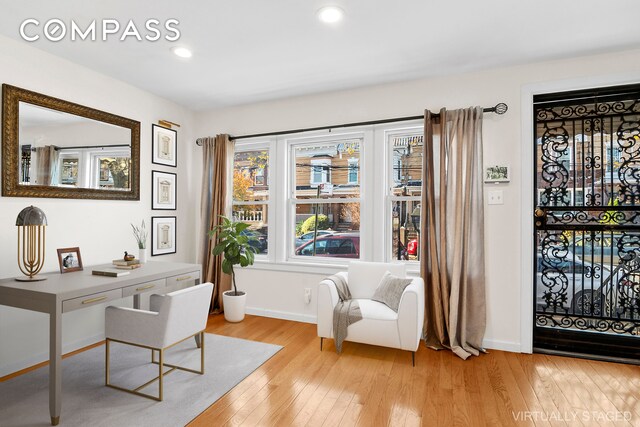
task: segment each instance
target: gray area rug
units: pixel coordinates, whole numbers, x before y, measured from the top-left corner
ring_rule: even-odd
[[[164,401],[158,402],[104,386],[104,346],[97,347],[63,360],[63,384],[61,426],[184,426],[279,351],[281,346],[210,334],[205,334],[205,375],[200,375],[176,370],[164,377]],[[48,402],[48,366],[0,383],[0,426],[50,426]],[[134,388],[157,376],[157,365],[150,364],[150,350],[114,343],[111,346],[111,384]],[[166,362],[199,370],[200,352],[191,339],[168,350],[165,357]],[[157,381],[141,391],[157,395]]]

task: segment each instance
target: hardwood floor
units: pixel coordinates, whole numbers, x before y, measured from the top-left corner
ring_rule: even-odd
[[[447,351],[436,352],[421,346],[416,355],[416,368],[412,367],[410,352],[346,342],[341,355],[336,355],[332,340],[325,340],[324,350],[320,351],[315,325],[253,316],[249,316],[239,324],[226,323],[222,316],[210,316],[207,332],[282,345],[283,349],[195,419],[189,426],[255,425],[362,426],[392,425],[463,426],[610,426],[640,426],[640,367],[635,366],[535,354],[527,355],[497,351],[463,361]]]

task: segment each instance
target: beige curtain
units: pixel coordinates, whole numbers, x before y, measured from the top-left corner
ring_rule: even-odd
[[[483,351],[482,344],[486,322],[484,258],[484,235],[482,169],[482,107],[449,111],[441,109],[439,117],[425,110],[425,152],[423,166],[423,183],[421,220],[426,236],[421,242],[421,253],[427,255],[421,258],[421,275],[425,279],[426,291],[425,339],[428,346],[435,349],[449,348],[462,359]]]
[[[219,215],[229,216],[229,205],[227,196],[230,183],[229,172],[230,159],[233,155],[233,142],[229,140],[229,135],[221,134],[214,137],[202,138],[203,160],[203,175],[201,201],[201,228],[202,232],[201,255],[204,282],[212,282],[215,286],[211,306],[213,312],[223,312],[222,292],[231,289],[231,277],[222,272],[222,256],[215,256],[211,254],[215,242],[209,237],[208,232],[219,223]]]
[[[43,147],[36,147],[36,154],[37,163],[36,176],[36,184],[48,186],[58,184],[58,163],[59,157],[58,152],[54,146],[48,145]]]

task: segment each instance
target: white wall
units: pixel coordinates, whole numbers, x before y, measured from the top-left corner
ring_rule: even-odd
[[[640,50],[511,67],[472,73],[335,92],[216,110],[196,114],[196,136],[205,136],[224,133],[235,135],[256,133],[421,114],[424,109],[457,108],[475,105],[492,106],[499,102],[507,102],[510,111],[505,115],[486,114],[484,124],[484,164],[509,164],[512,168],[511,183],[499,185],[504,191],[504,205],[485,206],[485,216],[488,318],[485,344],[489,347],[517,351],[527,348],[527,335],[521,333],[521,299],[526,297],[531,284],[521,278],[522,257],[520,233],[524,231],[521,192],[531,192],[530,184],[523,187],[521,157],[530,150],[530,138],[523,138],[523,123],[530,124],[530,115],[524,118],[521,103],[523,88],[552,81],[555,89],[574,89],[577,81],[588,87],[590,81],[599,84],[614,84],[640,80]],[[249,312],[310,321],[315,319],[315,300],[308,306],[303,303],[303,287],[312,287],[315,295],[316,284],[326,272],[317,273],[291,272],[291,267],[268,271],[263,265],[240,271],[238,275],[239,286],[247,291]],[[199,156],[199,148],[193,147],[194,157]],[[484,189],[493,189],[494,185],[487,185]]]
[[[524,179],[520,166],[521,157],[529,152],[530,139],[522,137],[529,119],[521,106],[523,88],[552,82],[555,89],[575,88],[578,80],[581,85],[615,83],[640,79],[640,50],[507,68],[301,97],[193,114],[187,109],[118,81],[20,43],[0,36],[0,81],[141,121],[141,200],[137,202],[11,198],[0,197],[0,238],[4,243],[0,252],[0,278],[20,275],[15,259],[15,218],[21,209],[31,204],[41,207],[48,215],[46,271],[57,271],[56,247],[80,246],[85,266],[109,261],[126,250],[136,250],[129,223],[150,220],[151,215],[175,215],[150,209],[151,169],[176,171],[151,164],[151,124],[162,118],[182,124],[178,132],[178,253],[157,260],[195,261],[197,248],[199,205],[201,174],[201,148],[194,145],[194,138],[219,133],[242,134],[420,114],[424,109],[455,108],[473,105],[491,106],[500,101],[508,103],[510,110],[505,116],[487,115],[484,123],[485,163],[506,163],[512,166],[512,182],[504,186],[504,206],[486,206],[488,324],[486,336],[486,346],[518,351],[522,343],[520,302],[526,288],[520,274],[522,263],[521,238],[523,218],[521,194]],[[264,270],[258,266],[238,272],[240,288],[248,291],[248,312],[307,321],[315,321],[315,295],[317,282],[333,269],[319,267],[311,269],[292,266],[276,266],[277,270]],[[48,316],[0,306],[0,376],[47,358]],[[103,306],[64,314],[64,351],[71,350],[99,339],[103,332]],[[313,289],[312,305],[303,304],[303,290],[306,286]],[[527,182],[524,192],[531,191]]]
[[[198,189],[194,190],[197,175],[188,174],[193,161],[193,114],[187,109],[111,78],[43,52],[26,44],[0,37],[0,83],[6,83],[136,120],[141,122],[141,201],[113,201],[11,198],[0,197],[0,278],[20,276],[15,253],[17,235],[15,220],[21,209],[32,204],[42,209],[48,217],[45,272],[58,271],[56,248],[79,246],[85,267],[106,262],[121,256],[125,249],[137,253],[137,247],[129,223],[150,222],[151,216],[177,215],[177,254],[150,259],[195,262],[194,228],[189,217],[199,204]],[[48,316],[21,310],[0,306],[0,376],[46,359],[48,352]],[[151,211],[151,169],[176,172],[176,168],[169,168],[151,164],[151,124],[163,118],[183,125],[178,131],[178,211]],[[103,336],[104,307],[100,306],[63,315],[63,349],[68,351],[96,341]],[[199,157],[194,161],[199,164]]]

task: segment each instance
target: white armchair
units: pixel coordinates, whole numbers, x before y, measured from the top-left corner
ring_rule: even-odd
[[[415,277],[402,294],[397,313],[386,305],[371,299],[383,276],[388,271],[395,276],[406,277],[405,264],[379,263],[354,261],[349,264],[348,271],[339,273],[347,283],[353,299],[358,302],[363,319],[348,326],[346,341],[363,343],[407,350],[412,352],[412,359],[415,367],[415,352],[418,348],[422,333],[424,318],[424,283],[421,277]],[[333,338],[333,310],[339,300],[335,284],[331,281],[326,279],[320,282],[318,293],[317,322],[317,332],[322,342],[324,338]]]
[[[150,306],[150,311],[111,306],[106,308],[105,317],[106,347],[105,384],[110,387],[160,401],[163,399],[163,376],[172,371],[178,369],[194,373],[204,374],[204,330],[206,326],[213,287],[213,283],[205,283],[163,295],[151,295]],[[157,377],[145,384],[133,390],[110,384],[110,345],[111,341],[151,349],[151,362],[158,364],[159,372]],[[164,351],[170,347],[196,335],[200,338],[200,354],[201,358],[200,371],[164,363]],[[158,397],[137,391],[155,381],[159,380]],[[155,351],[159,351],[159,360],[155,362]],[[167,372],[162,371],[164,366],[171,367]]]

